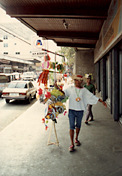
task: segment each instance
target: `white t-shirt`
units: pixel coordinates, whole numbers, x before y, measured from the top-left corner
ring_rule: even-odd
[[[94,95],[89,91],[85,88],[84,87],[82,88],[76,88],[75,86],[72,86],[68,87],[68,88],[64,90],[65,95],[69,97],[69,109],[80,111],[78,110],[85,110],[87,106],[87,104],[96,104],[98,102],[99,98]],[[78,103],[76,100],[77,97],[80,97],[80,101]]]

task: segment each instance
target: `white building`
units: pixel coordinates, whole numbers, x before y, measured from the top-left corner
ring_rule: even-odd
[[[38,39],[38,37],[35,32],[34,32],[23,24],[17,20],[9,17],[5,12],[4,10],[0,9],[1,17],[2,17],[0,20],[0,40],[1,38],[2,42],[0,42],[0,66],[3,58],[4,59],[9,59],[10,57],[10,61],[13,62],[13,60],[20,62],[21,64],[25,62],[21,60],[24,60],[33,62],[33,68],[31,64],[31,69],[35,69],[35,71],[37,66],[39,70],[40,68],[41,62],[43,62],[43,54],[40,55],[40,53],[45,53],[40,49],[36,48],[33,38]],[[41,39],[43,43],[43,48],[46,49],[55,53],[56,51],[60,50],[60,47],[57,47],[55,43],[52,41],[43,40]],[[55,55],[50,53],[49,54],[53,63],[55,60]],[[58,61],[60,63],[62,61],[62,57],[56,56],[56,61]],[[9,63],[7,62],[4,60],[4,63]],[[26,68],[27,68],[27,64],[25,67]],[[35,63],[37,62],[38,64]],[[15,63],[14,64],[16,67]],[[24,68],[24,64],[23,67]]]
[[[28,60],[31,59],[32,55],[31,50],[31,41],[27,40],[24,38],[18,35],[13,31],[11,31],[9,30],[10,24],[8,24],[8,28],[5,28],[5,27],[1,25],[0,28],[0,37],[3,41],[4,42],[0,42],[0,55],[6,55],[12,57],[21,58],[19,59],[24,59]],[[22,31],[21,28],[20,29],[19,27],[20,31]],[[16,24],[11,24],[14,25],[16,26]]]

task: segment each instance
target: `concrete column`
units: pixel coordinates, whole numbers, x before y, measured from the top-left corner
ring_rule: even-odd
[[[75,60],[74,69],[74,73],[76,74],[80,74],[84,76],[86,74],[92,73],[94,80],[95,78],[95,74],[94,59],[94,53],[92,49],[88,49],[90,50],[77,50],[76,53]]]
[[[101,61],[101,70],[102,68],[101,73],[101,95],[104,102],[106,99],[106,60],[104,57]]]

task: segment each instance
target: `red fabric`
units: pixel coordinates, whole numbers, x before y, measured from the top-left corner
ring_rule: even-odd
[[[67,77],[67,74],[64,74],[64,77]]]
[[[78,77],[83,78],[83,76],[79,75],[75,75]]]
[[[43,91],[40,87],[38,90],[38,94],[41,95],[42,95]]]
[[[63,90],[63,86],[61,85],[60,84],[60,89]]]
[[[50,58],[49,54],[48,54],[44,56],[44,61],[48,61],[52,59]]]
[[[42,123],[45,123],[45,118],[42,118]]]
[[[48,91],[45,95],[46,98],[50,98],[51,97],[51,93],[49,92]]]
[[[48,128],[48,126],[45,126],[45,130],[49,129]]]

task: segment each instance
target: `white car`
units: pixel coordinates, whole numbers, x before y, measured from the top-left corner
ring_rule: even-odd
[[[22,79],[31,78],[35,80],[36,80],[36,74],[33,72],[24,72],[22,76]]]
[[[26,81],[34,81],[34,78],[30,77],[25,77],[21,80]]]
[[[24,100],[28,102],[29,104],[32,98],[36,98],[37,89],[34,86],[32,82],[28,81],[12,81],[8,86],[8,87],[4,89],[2,93],[2,97],[5,98],[7,104],[8,103],[9,103],[10,100]]]
[[[8,88],[9,83],[14,80],[14,75],[10,73],[11,74],[1,73],[0,74],[0,98],[1,96],[3,91],[7,86]]]

